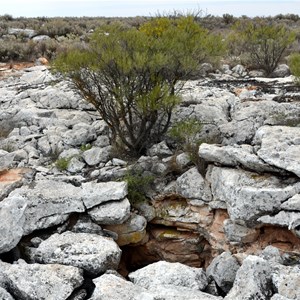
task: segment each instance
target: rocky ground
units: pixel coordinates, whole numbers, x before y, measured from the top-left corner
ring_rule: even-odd
[[[194,117],[204,124],[199,136],[205,142],[200,145],[198,154],[202,165],[195,166],[187,154],[173,149],[167,141],[155,145],[143,156],[133,163],[126,160],[110,145],[108,128],[95,111],[72,90],[69,83],[53,76],[45,66],[29,66],[25,69],[1,66],[0,90],[0,299],[66,299],[70,300],[91,299],[143,299],[147,300],[218,299],[234,300],[245,299],[268,299],[277,300],[300,299],[300,92],[284,65],[279,68],[271,79],[262,78],[260,72],[248,72],[240,65],[232,69],[225,64],[220,71],[212,73],[202,79],[187,82],[183,91],[183,101],[174,114],[173,121]],[[132,167],[156,178],[147,193],[148,200],[132,203],[124,177]]]

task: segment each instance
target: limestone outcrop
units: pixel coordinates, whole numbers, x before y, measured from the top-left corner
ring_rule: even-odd
[[[194,155],[178,150],[170,137],[151,147],[145,155],[132,162],[120,157],[111,144],[109,128],[92,107],[71,88],[68,82],[51,74],[47,66],[35,66],[4,76],[0,82],[0,299],[13,299],[111,299],[179,300],[186,299],[270,299],[274,300],[299,299],[300,273],[300,122],[299,88],[292,85],[293,77],[265,79],[252,77],[242,65],[232,68],[226,66],[204,78],[187,82],[182,92],[182,101],[172,117],[172,123],[193,117],[204,124],[196,138],[203,141]],[[141,186],[143,195],[134,192],[127,182],[129,176],[151,178],[147,187]],[[273,75],[287,74],[282,66]]]

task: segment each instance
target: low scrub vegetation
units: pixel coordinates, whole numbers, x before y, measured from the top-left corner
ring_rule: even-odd
[[[300,85],[300,53],[293,53],[289,58],[289,66],[292,73],[295,77],[295,79],[296,83]]]
[[[241,58],[243,64],[252,68],[260,69],[264,70],[267,76],[271,74],[276,68],[286,52],[288,48],[295,40],[296,35],[293,31],[289,30],[286,26],[278,24],[270,24],[265,21],[237,21],[233,27],[233,31],[228,39],[228,43],[230,51]]]
[[[186,80],[197,77],[202,63],[211,63],[216,66],[221,57],[226,62],[242,62],[247,69],[256,68],[264,70],[268,76],[295,49],[299,48],[299,30],[300,20],[298,15],[279,15],[273,18],[259,18],[251,19],[245,16],[238,18],[226,13],[221,17],[194,15],[184,15],[176,13],[173,15],[153,17],[119,18],[14,18],[9,15],[0,16],[0,62],[25,61],[33,61],[39,57],[45,57],[52,61],[53,69],[67,76],[85,99],[92,104],[110,128],[112,144],[131,156],[138,156],[145,153],[148,148],[163,139],[168,132],[173,111],[180,100],[180,91]],[[300,75],[299,66],[299,54],[290,55],[289,64],[293,73],[298,81]],[[189,151],[192,157],[198,146],[198,142],[183,141],[185,151]],[[177,133],[181,134],[188,130],[193,130],[197,124],[185,124]],[[46,38],[35,38],[40,35],[46,35]],[[189,137],[188,133],[183,135],[183,139]]]
[[[98,30],[91,36],[90,41],[83,50],[73,49],[61,55],[55,60],[53,65],[55,69],[69,77],[85,99],[93,105],[110,128],[112,133],[112,142],[128,151],[132,155],[139,155],[144,153],[151,145],[160,141],[169,128],[172,112],[181,99],[178,94],[186,79],[198,68],[201,63],[221,54],[223,50],[223,46],[220,36],[213,35],[199,25],[192,16],[178,18],[174,20],[166,17],[157,18],[145,23],[138,28],[125,28],[119,25],[112,25],[104,27]]]

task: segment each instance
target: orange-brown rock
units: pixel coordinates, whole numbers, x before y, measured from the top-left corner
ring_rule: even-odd
[[[5,197],[14,189],[20,186],[21,186],[24,175],[32,173],[32,169],[26,168],[18,168],[14,169],[4,170],[0,171],[0,200],[1,200]]]
[[[117,245],[122,246],[132,244],[138,244],[142,242],[147,242],[146,227],[147,223],[145,218],[141,216],[134,214],[132,214],[130,218],[125,222],[122,224],[113,225],[109,225],[103,226],[104,228],[114,232],[118,234]]]
[[[49,62],[45,57],[41,57],[37,59],[36,62],[37,65],[48,65],[49,63]]]

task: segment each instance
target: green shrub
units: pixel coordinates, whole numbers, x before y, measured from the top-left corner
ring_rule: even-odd
[[[197,119],[191,118],[192,119],[184,120],[180,121],[172,126],[172,127],[169,131],[169,136],[177,142],[177,147],[181,150],[185,151],[189,156],[192,162],[198,169],[201,174],[205,174],[206,165],[204,160],[199,157],[198,153],[199,147],[202,142],[199,138],[199,134],[203,126]]]
[[[112,143],[120,143],[133,156],[143,154],[151,145],[160,141],[168,129],[173,109],[180,100],[178,94],[183,82],[199,65],[209,57],[220,54],[223,48],[220,38],[212,35],[197,24],[192,17],[184,17],[173,20],[168,18],[157,18],[145,23],[139,28],[125,28],[119,25],[112,25],[101,28],[94,33],[88,46],[84,49],[70,51],[60,56],[54,63],[54,68],[70,77],[77,88],[88,102],[94,105],[103,119],[110,127],[112,134]]]
[[[150,175],[146,175],[139,171],[133,169],[128,171],[123,180],[127,182],[128,186],[128,198],[131,204],[134,206],[134,204],[146,201],[146,194],[147,190],[149,190],[154,181],[154,177]]]
[[[60,158],[56,160],[55,165],[56,166],[58,170],[62,171],[67,170],[68,167],[71,159],[73,157],[69,157],[67,158]]]
[[[253,68],[258,68],[264,70],[268,76],[273,72],[282,58],[287,48],[292,44],[295,39],[295,33],[291,31],[285,26],[280,24],[274,25],[268,23],[262,20],[242,21],[237,21],[233,28],[234,32],[229,36],[228,41],[229,49],[236,55],[241,56],[244,63]]]
[[[92,148],[92,145],[88,143],[89,144],[84,144],[80,146],[80,150],[83,151],[83,152],[88,150]]]
[[[295,76],[295,80],[297,84],[300,84],[300,53],[293,53],[289,58],[289,66],[292,74]]]
[[[190,118],[192,119],[183,120],[176,123],[175,123],[169,131],[169,136],[175,140],[178,144],[181,149],[184,150],[190,145],[197,144],[199,143],[199,139],[197,137],[202,128],[203,125],[199,121],[194,118]]]

